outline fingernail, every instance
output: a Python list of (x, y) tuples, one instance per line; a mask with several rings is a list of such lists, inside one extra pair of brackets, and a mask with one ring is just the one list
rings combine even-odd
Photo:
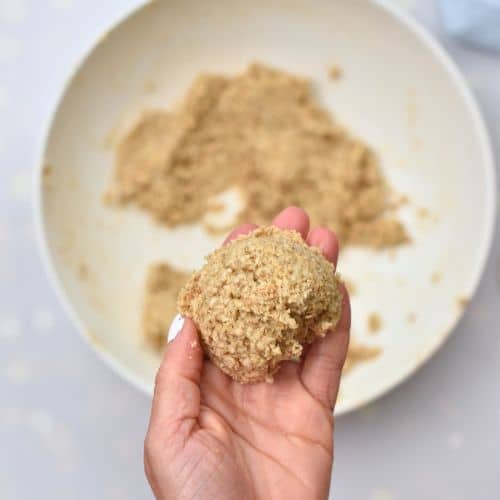
[(175, 338), (182, 329), (185, 320), (183, 316), (179, 314), (177, 314), (174, 318), (169, 328), (167, 338), (168, 342), (170, 342), (175, 339)]

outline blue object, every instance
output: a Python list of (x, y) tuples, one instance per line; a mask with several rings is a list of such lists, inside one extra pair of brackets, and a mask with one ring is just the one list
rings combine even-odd
[(445, 27), (448, 33), (463, 41), (482, 48), (494, 49), (500, 51), (500, 0), (438, 0), (439, 5)]

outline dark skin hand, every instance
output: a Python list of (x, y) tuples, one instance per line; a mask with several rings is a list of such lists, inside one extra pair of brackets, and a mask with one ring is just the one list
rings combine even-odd
[[(145, 443), (144, 463), (147, 477), (157, 499), (215, 499), (219, 500), (250, 499), (324, 499), (328, 497), (333, 459), (333, 410), (349, 342), (350, 308), (348, 295), (344, 289), (343, 313), (337, 328), (309, 347), (300, 363), (284, 362), (272, 383), (243, 385), (233, 381), (203, 356), (196, 326), (187, 318), (180, 333), (167, 347), (162, 364), (157, 374), (150, 421)], [(278, 227), (297, 230), (309, 245), (319, 247), (325, 257), (336, 265), (338, 255), (338, 240), (332, 232), (323, 228), (309, 229), (308, 215), (300, 209), (291, 206), (278, 215), (272, 223)], [(226, 242), (255, 228), (251, 225), (244, 225), (232, 232)]]

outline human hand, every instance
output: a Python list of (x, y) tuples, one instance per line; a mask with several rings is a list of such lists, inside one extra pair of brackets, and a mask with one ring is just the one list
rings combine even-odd
[[(157, 499), (238, 499), (325, 499), (328, 495), (333, 458), (333, 410), (349, 342), (350, 310), (348, 295), (344, 288), (343, 312), (337, 328), (305, 349), (301, 363), (283, 362), (272, 384), (266, 383), (243, 385), (233, 381), (209, 361), (204, 360), (196, 326), (187, 318), (180, 333), (168, 345), (157, 376), (149, 426), (146, 438), (144, 459), (146, 474)], [(298, 230), (309, 245), (319, 247), (325, 257), (336, 265), (338, 255), (338, 243), (334, 233), (320, 227), (309, 232), (309, 218), (301, 209), (291, 207), (280, 213), (272, 223), (278, 227)], [(256, 226), (244, 225), (232, 232), (225, 242), (253, 230)]]

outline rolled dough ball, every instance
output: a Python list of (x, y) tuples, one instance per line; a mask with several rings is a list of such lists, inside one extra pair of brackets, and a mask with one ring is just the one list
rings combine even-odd
[(299, 360), (304, 346), (323, 336), (335, 327), (341, 315), (342, 294), (333, 264), (326, 260), (317, 248), (309, 247), (297, 232), (270, 227), (258, 228), (247, 235), (241, 236), (209, 255), (202, 269), (194, 273), (179, 295), (178, 308), (183, 315), (192, 318), (199, 328), (202, 345), (209, 358), (223, 371), (238, 382), (247, 383), (271, 381), (282, 360)]

